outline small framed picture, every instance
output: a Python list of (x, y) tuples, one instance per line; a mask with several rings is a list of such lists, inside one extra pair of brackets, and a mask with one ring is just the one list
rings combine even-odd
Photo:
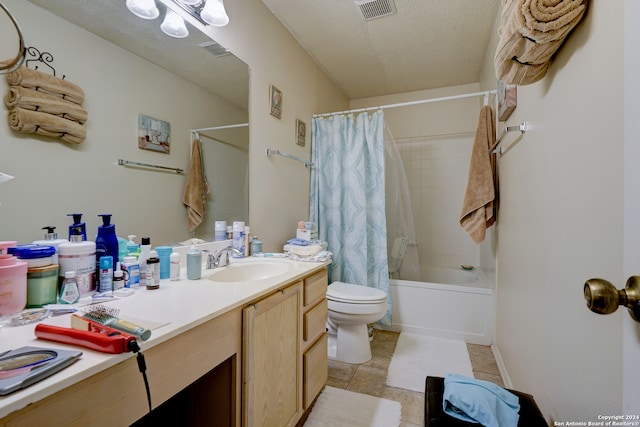
[(152, 118), (142, 114), (139, 114), (138, 121), (138, 148), (169, 154), (170, 152), (170, 125), (168, 122)]
[(296, 144), (304, 147), (305, 146), (306, 138), (306, 123), (298, 119), (296, 119)]
[(270, 84), (270, 114), (275, 117), (279, 119), (281, 118), (282, 110), (282, 92), (276, 87)]

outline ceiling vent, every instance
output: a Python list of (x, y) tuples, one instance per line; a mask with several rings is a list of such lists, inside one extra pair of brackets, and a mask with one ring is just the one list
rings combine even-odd
[(356, 5), (360, 11), (362, 15), (365, 20), (370, 20), (394, 14), (396, 11), (395, 5), (393, 0), (354, 0)]
[(214, 41), (209, 41), (211, 42), (206, 42), (198, 44), (198, 45), (206, 50), (210, 53), (217, 57), (225, 56), (230, 54), (230, 51), (218, 43)]

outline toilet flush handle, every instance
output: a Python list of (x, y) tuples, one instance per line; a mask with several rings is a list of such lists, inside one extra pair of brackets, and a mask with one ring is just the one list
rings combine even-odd
[(626, 283), (625, 289), (617, 290), (613, 284), (603, 279), (595, 278), (587, 280), (583, 288), (584, 296), (588, 308), (592, 311), (599, 314), (609, 314), (615, 312), (619, 305), (627, 307), (630, 315), (635, 321), (640, 322), (640, 276), (630, 276)]

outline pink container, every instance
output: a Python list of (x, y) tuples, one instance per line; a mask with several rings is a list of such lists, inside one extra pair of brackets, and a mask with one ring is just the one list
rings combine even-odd
[(20, 311), (25, 308), (27, 300), (27, 274), (28, 266), (26, 262), (22, 261), (11, 255), (0, 255), (0, 315), (4, 315), (14, 313)]

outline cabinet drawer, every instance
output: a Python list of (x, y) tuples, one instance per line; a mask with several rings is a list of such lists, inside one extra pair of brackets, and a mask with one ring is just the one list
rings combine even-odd
[(304, 279), (304, 283), (303, 302), (305, 307), (313, 303), (326, 295), (328, 284), (327, 270), (324, 269)]
[(303, 323), (303, 338), (305, 342), (313, 341), (322, 333), (326, 331), (327, 313), (328, 310), (326, 297), (315, 306), (303, 315), (304, 320)]
[(304, 393), (303, 400), (304, 410), (308, 409), (327, 381), (328, 375), (327, 335), (325, 332), (321, 337), (303, 356), (303, 366), (304, 372), (303, 376), (304, 382)]

